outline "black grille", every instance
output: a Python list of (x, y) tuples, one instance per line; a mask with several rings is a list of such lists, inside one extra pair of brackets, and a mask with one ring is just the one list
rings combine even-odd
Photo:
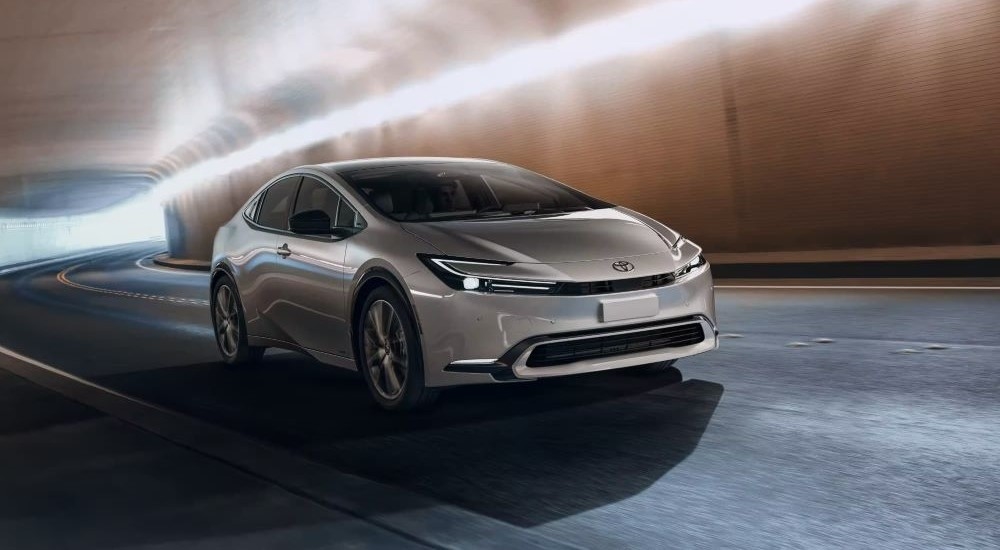
[(554, 294), (563, 295), (587, 295), (626, 292), (654, 288), (669, 285), (675, 281), (672, 273), (667, 273), (650, 276), (625, 279), (587, 282), (562, 283), (555, 289)]
[(570, 363), (581, 360), (614, 356), (658, 349), (688, 346), (704, 341), (705, 335), (700, 323), (687, 324), (617, 335), (597, 336), (583, 339), (539, 345), (531, 353), (526, 364), (530, 367), (545, 367)]

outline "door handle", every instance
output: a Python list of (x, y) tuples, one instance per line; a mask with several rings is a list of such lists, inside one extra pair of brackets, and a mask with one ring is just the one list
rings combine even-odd
[(287, 258), (291, 253), (290, 249), (288, 247), (287, 242), (276, 249), (277, 254), (283, 258)]

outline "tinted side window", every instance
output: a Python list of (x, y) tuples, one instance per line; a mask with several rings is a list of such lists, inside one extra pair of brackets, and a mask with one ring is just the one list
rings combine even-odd
[(339, 227), (362, 227), (358, 220), (357, 214), (353, 208), (349, 204), (346, 200), (342, 200), (340, 204), (336, 225)]
[(251, 220), (255, 219), (256, 211), (257, 207), (260, 201), (260, 196), (252, 200), (248, 205), (244, 212), (245, 217)]
[(259, 211), (257, 223), (268, 228), (287, 230), (290, 207), (295, 198), (300, 177), (296, 176), (280, 180), (274, 184), (267, 190)]
[(341, 200), (339, 195), (323, 183), (311, 177), (304, 177), (293, 214), (314, 210), (319, 210), (325, 212), (330, 218), (332, 227), (335, 224), (338, 210)]

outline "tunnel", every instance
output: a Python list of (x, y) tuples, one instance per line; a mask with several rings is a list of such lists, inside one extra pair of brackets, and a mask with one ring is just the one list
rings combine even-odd
[(1000, 548), (1000, 434), (1000, 215), (1000, 4), (994, 0), (159, 0), (8, 0), (0, 18), (0, 524), (0, 548), (719, 548)]

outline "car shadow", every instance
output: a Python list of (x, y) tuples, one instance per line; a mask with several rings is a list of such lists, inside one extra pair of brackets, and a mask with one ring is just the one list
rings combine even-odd
[(683, 380), (676, 369), (654, 376), (632, 376), (615, 371), (535, 382), (463, 387), (447, 390), (433, 410), (408, 414), (390, 414), (374, 406), (359, 375), (322, 365), (294, 353), (268, 354), (259, 366), (239, 370), (216, 363), (185, 365), (102, 377), (96, 381), (108, 387), (290, 449), (341, 470), (422, 493), (490, 517), (521, 526), (538, 525), (629, 498), (657, 482), (696, 448), (725, 389), (719, 384), (695, 379)]

